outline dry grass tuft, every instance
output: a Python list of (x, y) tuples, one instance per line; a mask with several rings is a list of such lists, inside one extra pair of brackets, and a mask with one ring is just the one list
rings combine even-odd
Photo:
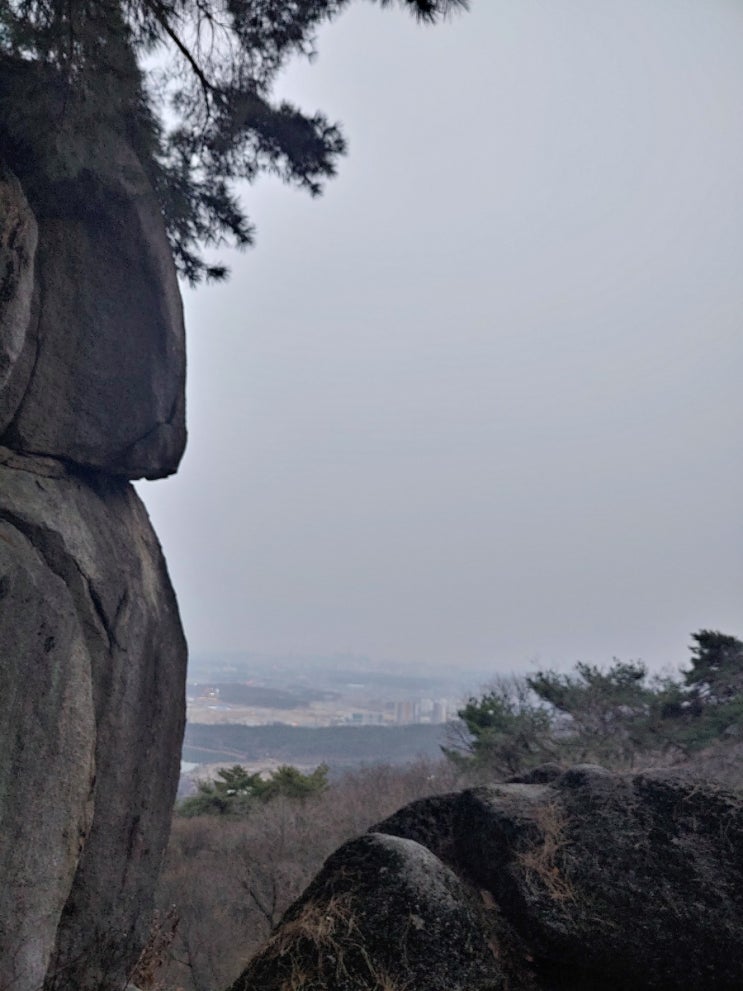
[(175, 938), (179, 920), (175, 907), (171, 907), (166, 913), (156, 911), (153, 917), (148, 938), (129, 980), (128, 986), (133, 986), (143, 991), (168, 991), (170, 986), (161, 980), (158, 975)]
[[(363, 945), (363, 937), (356, 923), (350, 893), (332, 896), (326, 903), (306, 903), (297, 917), (285, 923), (267, 942), (259, 955), (262, 966), (275, 961), (282, 976), (278, 991), (300, 991), (309, 987), (324, 985), (331, 974), (335, 982), (344, 981), (355, 987), (377, 991), (407, 991), (409, 985), (394, 977), (373, 962)], [(349, 970), (349, 955), (354, 961)]]
[(535, 811), (534, 821), (541, 833), (541, 843), (528, 850), (518, 853), (517, 859), (528, 875), (536, 878), (547, 891), (552, 899), (559, 902), (574, 901), (576, 895), (570, 880), (566, 878), (560, 869), (558, 862), (560, 852), (567, 846), (567, 818), (561, 807), (554, 802), (539, 806)]

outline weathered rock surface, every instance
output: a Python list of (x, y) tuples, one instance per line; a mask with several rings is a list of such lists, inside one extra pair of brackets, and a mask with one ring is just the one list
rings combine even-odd
[[(231, 991), (268, 987), (315, 989), (330, 987), (345, 991), (405, 987), (449, 991), (459, 988), (487, 989), (503, 987), (492, 952), (481, 936), (482, 912), (476, 899), (459, 878), (427, 849), (414, 841), (374, 832), (346, 844), (330, 858), (301, 900), (288, 911), (280, 928), (245, 976), (237, 981)], [(452, 944), (462, 947), (460, 953), (450, 953)]]
[(123, 480), (89, 473), (79, 475), (51, 459), (24, 457), (0, 448), (0, 647), (5, 673), (1, 704), (2, 767), (0, 783), (3, 884), (0, 889), (0, 987), (21, 991), (39, 991), (45, 973), (47, 989), (119, 987), (140, 951), (177, 785), (184, 716), (185, 643), (163, 558), (145, 511), (132, 487)]
[(589, 985), (602, 981), (606, 987), (679, 989), (743, 988), (743, 804), (738, 797), (659, 773), (623, 777), (589, 766), (572, 769), (549, 786), (511, 785), (517, 793), (469, 792), (462, 800), (460, 822), (468, 824), (459, 855), (465, 870), (477, 864), (478, 876), (548, 971), (566, 985), (578, 975)]
[[(19, 405), (31, 372), (30, 349), (26, 348), (32, 317), (32, 306), (34, 299), (34, 263), (38, 234), (37, 224), (17, 178), (0, 163), (0, 434), (6, 429)], [(25, 363), (19, 360), (25, 354)]]
[(105, 132), (80, 143), (61, 163), (52, 144), (25, 154), (16, 150), (9, 160), (23, 187), (38, 226), (38, 244), (34, 253), (33, 218), (9, 197), (18, 191), (12, 178), (0, 172), (0, 211), (8, 201), (21, 219), (12, 224), (12, 214), (0, 215), (0, 225), (7, 231), (0, 252), (0, 263), (13, 266), (7, 286), (0, 273), (0, 329), (4, 330), (0, 354), (0, 442), (16, 450), (52, 457), (131, 478), (164, 476), (175, 472), (185, 445), (185, 348), (182, 309), (175, 269), (156, 197), (135, 154), (118, 136)]
[(38, 989), (44, 981), (58, 926), (91, 819), (95, 736), (90, 657), (72, 593), (64, 580), (54, 572), (22, 531), (0, 518), (0, 647), (3, 659), (3, 685), (0, 694), (0, 820), (0, 878), (0, 988)]
[[(322, 872), (288, 913), (268, 944), (253, 960), (231, 991), (287, 991), (291, 988), (348, 991), (352, 988), (566, 991), (732, 991), (743, 986), (743, 799), (713, 786), (677, 778), (667, 772), (616, 775), (594, 766), (581, 766), (556, 776), (554, 771), (521, 782), (482, 788), (415, 802), (376, 827), (372, 835), (345, 845), (328, 860)], [(392, 836), (407, 841), (405, 847), (390, 846)], [(298, 983), (294, 967), (306, 969)], [(373, 968), (385, 977), (374, 984)]]
[(0, 477), (0, 788), (0, 987), (3, 991), (121, 988), (142, 947), (177, 784), (183, 723), (186, 650), (175, 601), (157, 540), (128, 478), (165, 476), (175, 471), (185, 445), (185, 350), (181, 300), (160, 206), (134, 146), (147, 150), (146, 130), (133, 125), (138, 109), (118, 83), (103, 99), (73, 98), (51, 64), (3, 55), (0, 67)]

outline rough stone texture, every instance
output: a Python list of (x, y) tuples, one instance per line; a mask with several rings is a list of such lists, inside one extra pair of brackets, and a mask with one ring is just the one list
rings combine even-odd
[[(13, 161), (39, 226), (35, 266), (36, 296), (34, 318), (27, 334), (22, 320), (14, 319), (14, 352), (22, 335), (24, 346), (16, 358), (19, 370), (0, 407), (7, 406), (2, 443), (16, 450), (49, 456), (131, 478), (164, 476), (175, 472), (185, 445), (185, 349), (181, 302), (174, 265), (157, 201), (135, 153), (120, 139), (104, 132), (95, 148), (82, 144), (72, 165), (63, 170), (52, 154)], [(31, 305), (28, 277), (15, 293), (15, 306), (25, 314)]]
[[(38, 938), (18, 952), (19, 915), (7, 888), (0, 893), (6, 938), (13, 938), (17, 958), (34, 957), (13, 986), (13, 991), (39, 991), (36, 975), (51, 951), (46, 987), (88, 989), (121, 985), (137, 956), (143, 939), (177, 785), (184, 716), (185, 643), (161, 551), (141, 502), (127, 481), (90, 473), (76, 474), (51, 459), (24, 457), (0, 448), (0, 501), (2, 586), (15, 591), (0, 619), (4, 664), (9, 676), (2, 731), (12, 744), (9, 754), (3, 747), (3, 855), (37, 873), (44, 881), (23, 925), (27, 931), (38, 917)], [(15, 770), (32, 767), (33, 778), (6, 791)], [(94, 750), (95, 774), (91, 800), (91, 754)], [(8, 951), (0, 947), (0, 959), (8, 960)]]
[[(715, 788), (684, 781), (662, 772), (632, 776), (615, 776), (600, 768), (585, 766), (569, 770), (539, 797), (534, 811), (524, 808), (524, 796), (470, 793), (462, 805), (462, 821), (469, 825), (460, 860), (466, 865), (478, 861), (480, 876), (515, 926), (552, 975), (568, 981), (578, 974), (587, 986), (610, 977), (610, 987), (674, 989), (743, 988), (743, 808), (742, 800)], [(512, 786), (526, 790), (537, 786)]]
[(95, 736), (90, 659), (72, 591), (21, 531), (0, 518), (0, 653), (3, 659), (3, 679), (0, 697), (0, 833), (4, 842), (0, 846), (0, 988), (21, 991), (37, 991), (45, 977), (59, 921), (79, 859), (81, 845), (90, 826)]
[[(719, 788), (662, 772), (615, 774), (594, 766), (579, 766), (562, 773), (553, 767), (524, 780), (415, 802), (376, 827), (372, 837), (342, 846), (285, 918), (265, 949), (253, 960), (232, 991), (284, 991), (299, 986), (318, 991), (350, 991), (350, 987), (496, 989), (558, 991), (740, 991), (743, 980), (743, 799)], [(292, 984), (288, 961), (309, 959), (306, 933), (298, 923), (307, 918), (325, 918), (332, 897), (349, 890), (345, 927), (335, 926), (333, 959), (383, 959), (390, 983), (368, 984), (348, 979), (315, 949), (315, 958), (324, 960), (310, 983)], [(398, 836), (429, 856), (399, 857), (395, 869), (385, 874), (380, 860), (370, 853), (382, 834)], [(411, 909), (406, 892), (425, 890), (415, 882), (424, 859), (431, 876), (459, 878), (447, 888), (451, 905), (438, 897), (420, 898), (421, 911)], [(429, 969), (411, 970), (406, 941), (411, 914), (420, 916), (427, 939), (419, 959), (429, 958)]]
[[(19, 404), (29, 380), (31, 370), (30, 353), (25, 347), (31, 322), (34, 297), (34, 261), (38, 234), (37, 225), (17, 178), (0, 163), (0, 434), (6, 429)], [(25, 363), (20, 360), (22, 355), (26, 356)]]
[(300, 900), (287, 913), (279, 930), (230, 991), (252, 991), (259, 988), (301, 988), (307, 991), (330, 987), (343, 991), (408, 988), (448, 991), (463, 989), (505, 989), (504, 977), (488, 943), (489, 935), (484, 909), (449, 868), (442, 864), (428, 849), (413, 841), (376, 833), (348, 842), (326, 861), (324, 868)]
[(0, 836), (0, 991), (121, 988), (142, 947), (177, 784), (183, 724), (186, 650), (175, 601), (157, 540), (128, 478), (165, 476), (175, 471), (185, 445), (185, 348), (180, 294), (160, 208), (132, 142), (148, 143), (142, 127), (132, 126), (136, 108), (120, 96), (128, 87), (114, 87), (101, 99), (72, 99), (53, 66), (5, 55), (0, 66), (0, 504)]

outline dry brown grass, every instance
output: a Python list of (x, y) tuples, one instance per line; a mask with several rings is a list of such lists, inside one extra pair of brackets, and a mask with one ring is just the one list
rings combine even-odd
[(263, 945), (291, 904), (297, 899), (334, 850), (418, 797), (457, 789), (456, 771), (450, 764), (421, 762), (407, 767), (371, 767), (346, 775), (315, 800), (303, 804), (278, 798), (241, 819), (210, 816), (175, 819), (166, 864), (160, 880), (157, 900), (162, 910), (176, 904), (180, 920), (175, 939), (157, 976), (169, 988), (182, 988), (187, 991), (229, 987)]
[(566, 878), (559, 864), (561, 851), (568, 845), (567, 834), (567, 818), (563, 809), (555, 801), (536, 807), (533, 819), (541, 834), (541, 842), (527, 850), (519, 852), (517, 856), (518, 861), (527, 874), (538, 881), (553, 900), (560, 902), (574, 901), (576, 896), (570, 880)]
[[(307, 902), (296, 917), (286, 922), (268, 941), (259, 954), (262, 967), (276, 962), (276, 972), (283, 974), (277, 991), (300, 991), (309, 987), (324, 985), (331, 973), (335, 982), (345, 981), (353, 986), (374, 991), (408, 991), (409, 984), (396, 978), (372, 960), (365, 948), (363, 938), (355, 919), (351, 894), (347, 892), (320, 903)], [(349, 956), (353, 957), (353, 963), (349, 964)]]
[(164, 913), (155, 911), (152, 921), (147, 941), (136, 964), (129, 981), (129, 986), (133, 986), (143, 991), (182, 991), (162, 981), (158, 974), (175, 938), (179, 920), (176, 911), (173, 907)]

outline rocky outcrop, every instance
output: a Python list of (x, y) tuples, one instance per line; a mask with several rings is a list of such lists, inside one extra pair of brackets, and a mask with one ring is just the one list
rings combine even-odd
[(98, 991), (123, 987), (142, 949), (176, 793), (184, 719), (186, 647), (162, 553), (142, 505), (127, 478), (164, 476), (176, 470), (184, 445), (184, 346), (180, 294), (159, 208), (141, 165), (119, 129), (97, 121), (69, 130), (60, 111), (52, 128), (28, 125), (16, 141), (0, 104), (0, 130), (6, 162), (0, 165), (0, 655), (3, 673), (0, 724), (0, 988), (9, 991)]
[[(450, 991), (458, 986), (485, 990), (495, 986), (500, 974), (486, 940), (481, 939), (480, 914), (474, 895), (455, 873), (423, 846), (411, 840), (377, 832), (349, 842), (330, 858), (301, 900), (288, 911), (279, 930), (254, 962), (249, 972), (232, 990), (260, 988), (331, 988), (346, 991), (368, 988), (425, 988), (434, 991)], [(460, 947), (460, 952), (451, 953), (452, 946)]]
[(0, 927), (9, 949), (0, 954), (0, 987), (38, 989), (48, 971), (47, 988), (100, 988), (107, 979), (125, 975), (139, 952), (149, 917), (153, 884), (167, 840), (169, 817), (177, 786), (182, 731), (185, 648), (175, 601), (159, 547), (141, 502), (128, 482), (103, 476), (84, 478), (52, 459), (27, 458), (0, 448), (0, 589), (0, 649), (9, 674), (10, 693), (3, 697), (3, 755), (11, 754), (3, 769), (3, 885), (0, 889)]
[(743, 985), (743, 799), (718, 788), (657, 772), (621, 776), (593, 766), (580, 766), (537, 783), (530, 779), (415, 802), (376, 827), (372, 834), (344, 845), (329, 861), (230, 991), (284, 991), (295, 986), (311, 991), (390, 988), (528, 991), (732, 991)]
[(95, 734), (90, 656), (86, 647), (84, 631), (69, 586), (49, 565), (26, 533), (0, 517), (0, 646), (3, 668), (3, 690), (0, 694), (0, 818), (3, 838), (0, 853), (0, 988), (39, 988), (44, 979), (54, 943), (57, 926), (69, 892), (92, 816)]
[(10, 205), (9, 213), (0, 215), (5, 233), (0, 244), (0, 263), (9, 273), (9, 286), (0, 269), (0, 327), (4, 331), (0, 352), (0, 442), (18, 451), (52, 457), (129, 478), (158, 478), (175, 472), (185, 445), (185, 348), (182, 307), (173, 260), (156, 196), (135, 153), (110, 124), (87, 122), (89, 130), (66, 121), (64, 113), (53, 105), (48, 109), (60, 131), (53, 139), (39, 140), (38, 132), (9, 143), (6, 152), (12, 170), (0, 171), (0, 208)]

